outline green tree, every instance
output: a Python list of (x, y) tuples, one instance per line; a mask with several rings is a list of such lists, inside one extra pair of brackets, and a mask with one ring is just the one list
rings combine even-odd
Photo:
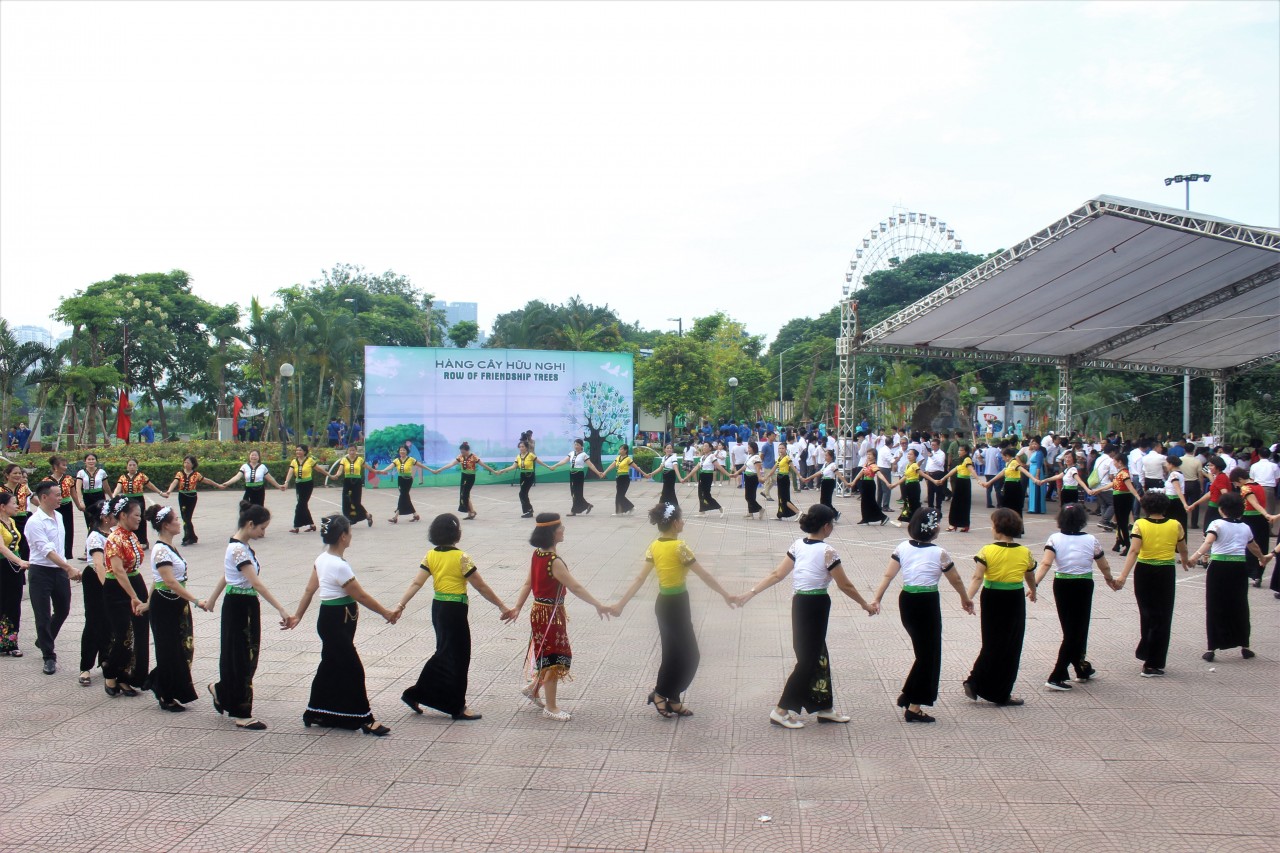
[(649, 412), (670, 414), (683, 412), (695, 416), (708, 413), (716, 396), (716, 378), (708, 345), (692, 337), (669, 334), (659, 338), (650, 357), (637, 361), (635, 373), (635, 390), (638, 403)]
[(607, 442), (612, 439), (614, 444), (624, 442), (628, 439), (631, 411), (624, 396), (611, 384), (598, 381), (588, 381), (571, 390), (567, 396), (565, 415), (571, 438), (582, 437), (586, 444), (590, 458), (597, 467), (601, 467), (601, 458)]
[(476, 322), (470, 321), (459, 321), (450, 328), (448, 332), (448, 337), (455, 347), (460, 348), (466, 348), (479, 337), (479, 328)]
[(17, 381), (27, 373), (42, 357), (47, 357), (48, 349), (32, 342), (19, 343), (13, 334), (6, 320), (0, 317), (0, 427), (7, 429), (9, 425), (9, 398), (14, 394)]

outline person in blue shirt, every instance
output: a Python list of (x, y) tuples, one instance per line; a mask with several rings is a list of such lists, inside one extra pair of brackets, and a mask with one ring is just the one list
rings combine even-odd
[(744, 419), (737, 428), (736, 433), (739, 443), (745, 444), (750, 440), (751, 434), (751, 430), (747, 425)]
[(139, 430), (139, 439), (144, 443), (154, 443), (155, 439), (155, 431), (152, 423), (152, 419), (147, 418), (144, 427)]
[(769, 472), (767, 476), (763, 478), (760, 484), (761, 494), (765, 500), (770, 502), (774, 500), (770, 493), (771, 488), (776, 479), (776, 472), (772, 470), (776, 464), (776, 436), (772, 429), (766, 428), (763, 442), (760, 446), (761, 468), (765, 471)]
[(17, 435), (17, 439), (19, 450), (26, 453), (29, 449), (29, 443), (32, 432), (25, 422), (19, 424)]
[(358, 444), (361, 434), (361, 427), (358, 421), (353, 420), (351, 425), (349, 443), (354, 444)]

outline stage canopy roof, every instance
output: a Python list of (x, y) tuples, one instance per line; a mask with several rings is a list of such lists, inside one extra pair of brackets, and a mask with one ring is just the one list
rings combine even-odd
[(1082, 367), (1215, 376), (1258, 366), (1280, 358), (1280, 231), (1110, 196), (1101, 196), (852, 339), (840, 341), (842, 353), (958, 358)]

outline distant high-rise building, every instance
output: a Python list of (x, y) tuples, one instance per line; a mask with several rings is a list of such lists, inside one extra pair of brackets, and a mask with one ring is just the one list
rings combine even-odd
[(478, 303), (472, 302), (439, 302), (436, 306), (445, 312), (446, 326), (451, 327), (462, 321), (478, 322)]
[(12, 327), (11, 332), (18, 343), (34, 342), (47, 346), (52, 346), (54, 342), (53, 336), (49, 330), (38, 326), (30, 325)]

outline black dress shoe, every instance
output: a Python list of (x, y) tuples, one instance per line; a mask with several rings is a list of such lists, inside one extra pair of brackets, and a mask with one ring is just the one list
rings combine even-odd
[(916, 712), (906, 709), (904, 713), (905, 722), (933, 723), (937, 720), (932, 716), (923, 712)]
[(46, 659), (43, 662), (43, 673), (47, 675), (54, 675), (57, 671), (57, 667), (55, 659)]

